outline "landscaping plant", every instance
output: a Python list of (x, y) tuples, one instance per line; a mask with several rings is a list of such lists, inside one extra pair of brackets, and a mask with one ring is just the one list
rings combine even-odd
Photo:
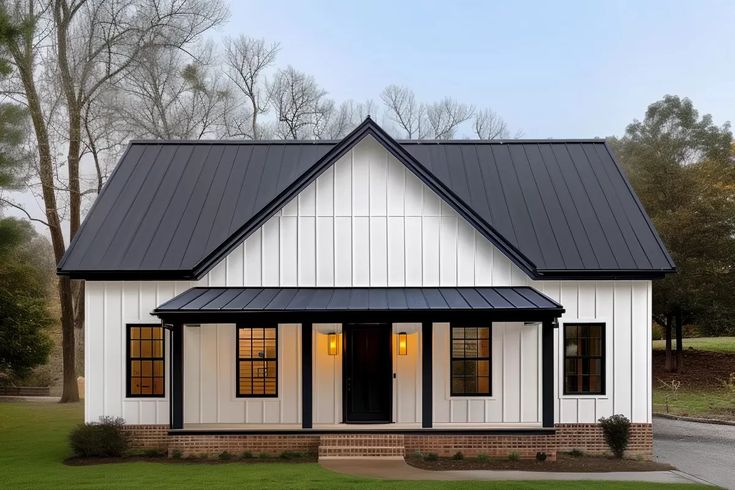
[(128, 437), (123, 429), (124, 421), (122, 418), (106, 417), (102, 417), (98, 423), (87, 423), (78, 425), (70, 434), (70, 445), (75, 455), (79, 457), (121, 457), (128, 451)]
[(599, 423), (601, 424), (605, 440), (615, 457), (622, 458), (625, 450), (627, 448), (630, 437), (630, 420), (622, 414), (616, 414), (606, 418), (604, 417), (599, 419)]

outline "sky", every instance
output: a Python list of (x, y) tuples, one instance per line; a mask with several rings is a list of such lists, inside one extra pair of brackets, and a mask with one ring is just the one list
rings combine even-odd
[(455, 1), (307, 1), (261, 0), (231, 2), (231, 20), (214, 35), (233, 36), (244, 34), (281, 43), (277, 65), (290, 65), (311, 75), (336, 101), (375, 99), (389, 83), (410, 86), (421, 100), (430, 102), (448, 95), (475, 107), (491, 107), (508, 122), (512, 133), (520, 129), (526, 138), (582, 138), (621, 135), (631, 121), (643, 118), (646, 106), (668, 94), (690, 97), (701, 113), (711, 113), (718, 125), (735, 118), (735, 1), (536, 1)]

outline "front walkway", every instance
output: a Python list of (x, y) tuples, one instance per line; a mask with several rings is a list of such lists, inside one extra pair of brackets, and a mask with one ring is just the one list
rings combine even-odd
[(320, 461), (321, 466), (338, 473), (378, 479), (401, 480), (432, 480), (455, 481), (462, 480), (503, 481), (559, 480), (634, 481), (656, 483), (696, 483), (705, 484), (707, 483), (678, 471), (622, 472), (586, 473), (580, 472), (553, 472), (474, 470), (444, 471), (433, 471), (425, 470), (408, 465), (405, 461), (396, 460), (366, 459), (345, 459), (337, 460)]

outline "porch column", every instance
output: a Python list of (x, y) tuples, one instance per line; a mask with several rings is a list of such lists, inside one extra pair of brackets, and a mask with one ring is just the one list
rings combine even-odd
[(312, 337), (312, 323), (301, 323), (301, 352), (302, 364), (301, 368), (302, 378), (302, 428), (308, 429), (312, 428), (313, 385), (312, 360), (313, 354)]
[(170, 429), (183, 429), (183, 329), (183, 325), (179, 323), (172, 326), (169, 331), (170, 339)]
[(423, 322), (421, 331), (422, 347), (422, 428), (431, 428), (433, 423), (433, 361), (432, 357), (433, 349), (433, 322)]
[(543, 428), (554, 428), (554, 363), (553, 332), (554, 328), (552, 320), (545, 320), (542, 325), (542, 422)]

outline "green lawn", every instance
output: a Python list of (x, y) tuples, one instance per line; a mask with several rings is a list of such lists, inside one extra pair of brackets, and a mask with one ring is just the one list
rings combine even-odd
[[(0, 479), (3, 488), (136, 488), (225, 488), (236, 487), (279, 488), (406, 488), (407, 482), (381, 481), (343, 476), (321, 468), (318, 464), (280, 463), (242, 464), (235, 463), (217, 464), (139, 462), (107, 464), (88, 466), (67, 466), (62, 462), (69, 454), (67, 435), (70, 429), (81, 420), (81, 404), (69, 405), (35, 402), (21, 403), (7, 402), (0, 405)], [(410, 482), (411, 488), (560, 488), (560, 482)], [(609, 483), (593, 482), (596, 488), (658, 488), (654, 485), (639, 483)], [(590, 482), (564, 482), (563, 488), (589, 488)], [(668, 485), (667, 488), (693, 488), (688, 485)]]
[[(735, 353), (735, 337), (703, 337), (699, 338), (683, 338), (683, 348), (687, 349), (691, 348), (695, 350), (715, 352)], [(653, 350), (665, 350), (665, 340), (653, 340)], [(672, 343), (672, 348), (675, 348), (676, 344), (675, 339)]]
[[(735, 409), (732, 395), (723, 389), (712, 389), (708, 391), (680, 389), (675, 398), (669, 399), (668, 413), (674, 415), (710, 418), (731, 419), (735, 416)], [(666, 390), (659, 387), (654, 387), (653, 394), (653, 411), (659, 413), (667, 413), (666, 406)]]

